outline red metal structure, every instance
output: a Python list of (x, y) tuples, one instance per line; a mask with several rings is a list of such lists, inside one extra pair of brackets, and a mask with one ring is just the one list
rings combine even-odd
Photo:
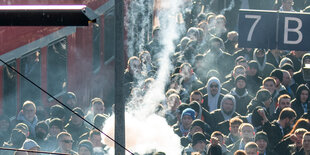
[[(114, 22), (114, 11), (113, 13), (114, 0), (38, 0), (34, 1), (16, 0), (2, 0), (0, 5), (78, 5), (82, 4), (87, 6), (93, 10), (98, 15), (96, 22), (84, 27), (71, 26), (63, 27), (51, 26), (47, 27), (33, 26), (22, 26), (16, 27), (12, 26), (6, 27), (0, 27), (0, 58), (14, 67), (23, 74), (51, 94), (61, 99), (62, 95), (68, 91), (72, 91), (76, 94), (79, 106), (85, 108), (89, 106), (90, 100), (94, 97), (99, 97), (103, 99), (108, 106), (114, 103)], [(14, 117), (20, 109), (22, 104), (25, 100), (33, 100), (37, 105), (47, 109), (56, 102), (53, 100), (4, 65), (0, 63), (0, 112)]]

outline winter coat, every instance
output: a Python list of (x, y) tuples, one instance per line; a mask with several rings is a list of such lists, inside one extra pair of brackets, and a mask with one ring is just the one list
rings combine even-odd
[[(212, 125), (213, 129), (216, 129), (216, 126), (221, 122), (225, 121), (225, 120), (229, 120), (234, 117), (237, 116), (241, 115), (237, 113), (236, 110), (236, 102), (233, 98), (234, 107), (232, 113), (229, 115), (228, 115), (224, 113), (222, 105), (224, 101), (226, 101), (229, 97), (226, 96), (228, 95), (225, 95), (221, 102), (220, 109), (218, 109), (210, 113), (212, 117), (214, 120), (214, 124)], [(229, 96), (231, 96), (230, 94)], [(224, 116), (225, 114), (226, 116)], [(226, 119), (224, 118), (226, 117)]]
[[(308, 88), (304, 85), (300, 85), (297, 89), (296, 93), (296, 97), (295, 99), (291, 101), (291, 108), (295, 111), (297, 115), (296, 119), (299, 119), (305, 112), (302, 104), (300, 100), (300, 96), (302, 91), (304, 90), (308, 90), (308, 93), (310, 93)], [(309, 99), (306, 101), (307, 105), (307, 109), (310, 109), (310, 106)]]
[(236, 112), (243, 116), (246, 115), (247, 111), (247, 107), (250, 102), (251, 101), (253, 97), (249, 95), (248, 91), (246, 89), (243, 95), (238, 95), (236, 92), (236, 88), (233, 88), (230, 93), (230, 94), (234, 96), (236, 100)]

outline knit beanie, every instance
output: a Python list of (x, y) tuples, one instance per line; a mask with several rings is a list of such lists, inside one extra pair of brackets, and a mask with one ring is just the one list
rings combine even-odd
[(270, 77), (275, 77), (279, 79), (281, 83), (283, 80), (283, 72), (279, 69), (275, 69), (270, 73)]
[(205, 131), (205, 127), (206, 125), (203, 121), (199, 119), (196, 119), (192, 122), (191, 127), (192, 129), (194, 126), (198, 126), (202, 128), (203, 131)]
[(255, 97), (257, 101), (264, 102), (268, 100), (269, 98), (270, 100), (271, 95), (269, 91), (266, 89), (261, 89), (256, 93), (256, 97)]
[(55, 105), (53, 105), (50, 109), (50, 114), (51, 118), (58, 118), (62, 119), (64, 117), (65, 113), (65, 111), (63, 107), (57, 104)]
[(252, 60), (248, 62), (248, 64), (250, 68), (254, 68), (258, 70), (259, 69), (257, 61), (253, 60)]
[(267, 133), (263, 131), (260, 131), (256, 133), (255, 136), (255, 142), (261, 139), (262, 139), (268, 143), (268, 138)]
[(235, 84), (236, 84), (238, 80), (245, 80), (243, 81), (247, 82), (246, 77), (243, 75), (238, 75), (235, 80)]
[(182, 112), (181, 119), (182, 121), (183, 117), (187, 115), (187, 116), (191, 116), (194, 121), (195, 119), (195, 111), (191, 108), (187, 108)]
[(206, 140), (206, 139), (205, 135), (199, 132), (197, 132), (193, 135), (192, 140), (192, 146), (196, 145), (199, 141), (203, 141), (203, 142), (207, 143)]

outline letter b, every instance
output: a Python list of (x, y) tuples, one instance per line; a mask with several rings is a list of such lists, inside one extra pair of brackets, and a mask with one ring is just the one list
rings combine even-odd
[[(293, 17), (285, 17), (284, 35), (284, 44), (299, 44), (302, 40), (303, 39), (303, 35), (300, 30), (302, 27), (302, 22), (299, 18)], [(289, 32), (293, 33), (297, 33), (298, 35), (298, 39), (296, 40), (288, 40), (288, 34)], [(294, 21), (298, 24), (296, 28), (289, 28), (289, 23), (290, 21)]]

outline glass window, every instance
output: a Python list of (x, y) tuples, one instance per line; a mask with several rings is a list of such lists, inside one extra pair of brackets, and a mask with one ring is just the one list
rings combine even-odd
[[(15, 71), (8, 67), (4, 65), (3, 70), (3, 112), (10, 117), (15, 116), (17, 112), (17, 74)], [(16, 60), (15, 60), (8, 62), (9, 65), (15, 68), (16, 68)]]
[[(20, 72), (29, 79), (33, 82), (39, 86), (41, 85), (41, 64), (40, 53), (39, 49), (34, 51), (21, 57), (20, 68)], [(31, 83), (22, 77), (20, 79), (20, 100), (22, 105), (24, 101), (29, 100), (33, 101), (37, 106), (42, 104), (40, 99), (41, 93), (40, 89), (35, 86)]]
[(67, 40), (64, 38), (48, 46), (47, 61), (47, 90), (51, 95), (56, 96), (65, 91), (66, 90), (67, 74)]
[(96, 21), (97, 22), (93, 24), (93, 63), (92, 68), (94, 73), (97, 73), (95, 72), (99, 71), (101, 64), (101, 51), (100, 44), (101, 40), (100, 36), (101, 31), (100, 28), (101, 30), (100, 18), (97, 18)]
[(114, 24), (115, 18), (114, 9), (113, 9), (109, 11), (104, 16), (104, 62), (106, 62), (110, 60), (110, 59), (114, 57), (115, 53), (115, 29)]

